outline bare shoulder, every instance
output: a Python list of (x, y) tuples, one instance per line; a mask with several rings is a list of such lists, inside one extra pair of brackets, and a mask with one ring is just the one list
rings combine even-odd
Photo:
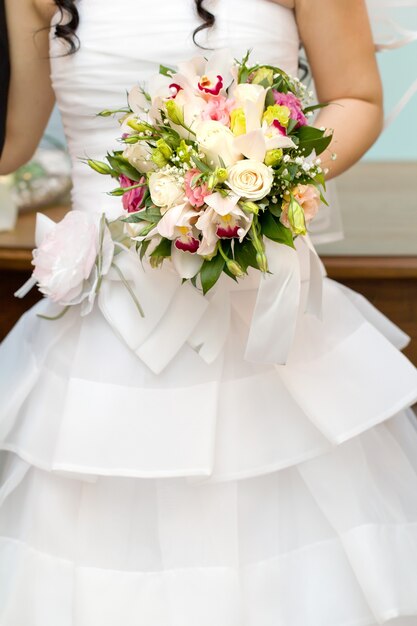
[(55, 2), (52, 0), (32, 0), (33, 6), (39, 18), (45, 26), (49, 25), (57, 9)]
[(279, 4), (287, 8), (293, 9), (294, 7), (295, 9), (295, 0), (270, 0), (276, 4)]

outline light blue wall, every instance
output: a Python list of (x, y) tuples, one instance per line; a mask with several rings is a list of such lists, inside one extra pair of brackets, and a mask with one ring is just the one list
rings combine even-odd
[[(417, 160), (417, 93), (406, 107), (381, 136), (365, 157), (366, 160), (383, 161)], [(386, 114), (388, 114), (406, 91), (412, 82), (417, 81), (417, 42), (402, 49), (378, 53), (378, 61), (384, 86), (384, 101)]]

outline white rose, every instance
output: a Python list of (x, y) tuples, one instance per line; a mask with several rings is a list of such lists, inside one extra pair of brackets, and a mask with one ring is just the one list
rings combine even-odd
[(159, 207), (171, 207), (178, 203), (184, 196), (184, 188), (179, 184), (175, 178), (163, 172), (156, 172), (149, 175), (149, 189), (152, 200), (155, 205)]
[(210, 165), (218, 166), (222, 165), (220, 157), (226, 166), (232, 165), (244, 157), (234, 148), (234, 136), (231, 130), (220, 122), (213, 120), (199, 122), (196, 132), (196, 140), (201, 150), (206, 156)]
[(252, 200), (259, 200), (263, 198), (270, 192), (273, 181), (273, 171), (262, 162), (250, 159), (245, 159), (237, 163), (228, 169), (228, 177), (227, 184), (236, 195)]
[(254, 84), (243, 83), (236, 86), (233, 92), (233, 96), (236, 102), (236, 108), (245, 108), (245, 103), (249, 101), (255, 103), (257, 112), (259, 115), (259, 119), (261, 119), (264, 111), (266, 94), (267, 90), (260, 85)]
[(155, 163), (150, 159), (151, 153), (149, 146), (144, 142), (140, 141), (135, 144), (128, 145), (124, 150), (123, 155), (129, 162), (129, 163), (141, 173), (147, 173), (156, 169), (157, 167)]

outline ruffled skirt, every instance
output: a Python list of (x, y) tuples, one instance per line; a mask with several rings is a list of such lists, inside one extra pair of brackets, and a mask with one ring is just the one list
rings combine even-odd
[(399, 351), (409, 339), (359, 295), (325, 278), (322, 321), (306, 313), (300, 320), (291, 352), (285, 367), (250, 363), (243, 358), (255, 291), (233, 291), (230, 329), (223, 351), (210, 366), (186, 343), (161, 375), (153, 374), (114, 333), (97, 308), (85, 319), (73, 311), (53, 323), (36, 317), (48, 305), (43, 301), (23, 316), (0, 349), (0, 459), (0, 626), (329, 626), (417, 626), (417, 424), (410, 406), (417, 401), (417, 371)]

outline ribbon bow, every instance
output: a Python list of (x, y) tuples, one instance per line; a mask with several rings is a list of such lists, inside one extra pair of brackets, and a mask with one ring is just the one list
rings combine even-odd
[[(269, 240), (264, 241), (271, 273), (264, 275), (254, 271), (251, 276), (256, 278), (255, 285), (248, 276), (236, 284), (224, 275), (206, 297), (189, 283), (184, 283), (174, 269), (169, 266), (156, 270), (142, 263), (134, 250), (124, 250), (117, 255), (117, 270), (113, 266), (103, 278), (98, 295), (98, 306), (110, 326), (137, 356), (156, 374), (162, 372), (187, 342), (207, 364), (211, 363), (220, 355), (228, 335), (232, 308), (231, 291), (256, 288), (257, 292), (244, 358), (257, 363), (286, 364), (293, 341), (298, 317), (305, 312), (321, 317), (323, 267), (308, 236), (298, 236), (295, 249)], [(54, 222), (40, 214), (37, 224), (35, 244), (40, 245), (43, 235), (54, 226)], [(36, 282), (32, 276), (15, 295), (22, 298)], [(304, 311), (300, 311), (301, 301), (301, 286), (303, 282), (309, 283)], [(144, 313), (143, 318), (138, 311), (131, 293), (140, 303)]]

